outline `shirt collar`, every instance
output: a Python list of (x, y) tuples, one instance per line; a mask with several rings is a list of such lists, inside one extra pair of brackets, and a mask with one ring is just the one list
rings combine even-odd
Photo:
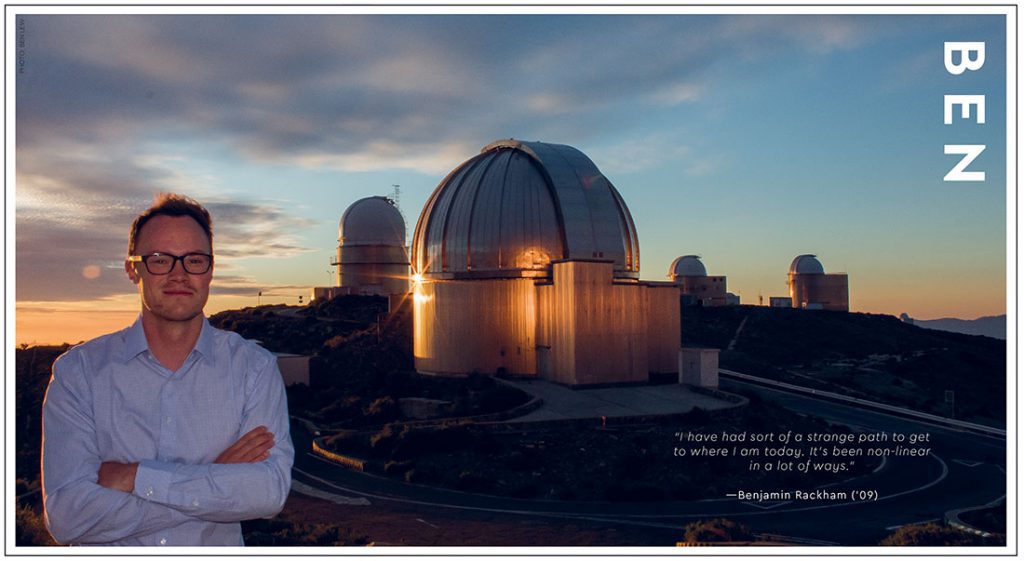
[(214, 356), (213, 352), (214, 348), (214, 329), (209, 323), (208, 319), (204, 316), (202, 320), (202, 326), (200, 334), (196, 344), (194, 350), (208, 360), (213, 360)]
[[(140, 354), (149, 350), (142, 322), (141, 313), (134, 323), (126, 331), (123, 361), (127, 362)], [(213, 360), (214, 338), (213, 329), (205, 315), (202, 321), (201, 332), (193, 350), (206, 359)]]
[(123, 361), (127, 362), (134, 358), (138, 355), (148, 350), (148, 345), (142, 324), (142, 316), (140, 314), (134, 323), (125, 331), (125, 343)]

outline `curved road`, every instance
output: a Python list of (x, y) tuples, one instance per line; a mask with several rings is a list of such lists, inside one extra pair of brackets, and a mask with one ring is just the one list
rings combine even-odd
[(671, 530), (681, 538), (681, 528), (695, 519), (721, 516), (744, 522), (757, 533), (789, 536), (799, 543), (818, 545), (874, 545), (899, 525), (941, 519), (946, 511), (985, 504), (1005, 496), (1005, 441), (830, 402), (724, 379), (723, 389), (753, 391), (789, 409), (873, 432), (929, 433), (932, 455), (922, 458), (890, 458), (872, 474), (826, 487), (834, 491), (871, 490), (881, 497), (875, 502), (802, 500), (757, 503), (728, 498), (689, 502), (625, 503), (524, 500), (464, 493), (405, 483), (340, 467), (302, 450), (311, 450), (311, 437), (296, 423), (292, 424), (297, 453), (294, 475), (298, 485), (352, 504), (368, 504), (385, 508), (389, 505), (429, 517), (444, 511), (462, 517), (486, 515), (490, 520), (507, 518), (511, 525), (524, 520), (578, 521), (606, 527), (641, 526)]

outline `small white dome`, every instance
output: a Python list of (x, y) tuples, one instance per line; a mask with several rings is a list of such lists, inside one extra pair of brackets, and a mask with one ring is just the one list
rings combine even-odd
[(339, 223), (339, 241), (344, 245), (382, 245), (404, 247), (406, 234), (404, 219), (392, 201), (386, 197), (374, 196), (361, 199), (352, 204), (344, 213)]
[(674, 260), (670, 267), (669, 274), (672, 277), (703, 277), (707, 276), (706, 268), (700, 260), (699, 256), (695, 255), (685, 255)]
[(792, 262), (789, 271), (790, 274), (824, 274), (824, 267), (814, 254), (804, 254), (796, 257)]

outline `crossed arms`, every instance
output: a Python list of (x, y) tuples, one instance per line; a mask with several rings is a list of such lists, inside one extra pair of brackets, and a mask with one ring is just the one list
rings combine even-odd
[(288, 432), (286, 400), (281, 379), (273, 361), (259, 374), (239, 425), (245, 434), (218, 455), (212, 464), (196, 464), (146, 459), (134, 463), (124, 458), (106, 458), (101, 454), (94, 421), (92, 388), (85, 376), (75, 375), (83, 365), (78, 357), (66, 356), (56, 364), (44, 405), (43, 484), (47, 527), (59, 543), (100, 544), (130, 541), (190, 522), (222, 523), (274, 516), (282, 508), (290, 487), (293, 450)]
[[(274, 444), (274, 435), (263, 426), (259, 426), (245, 434), (237, 441), (225, 450), (214, 460), (213, 464), (254, 463), (268, 459), (270, 451)], [(104, 461), (100, 466), (98, 473), (98, 485), (127, 493), (133, 493), (135, 486), (135, 481), (139, 463), (123, 463), (111, 461)]]

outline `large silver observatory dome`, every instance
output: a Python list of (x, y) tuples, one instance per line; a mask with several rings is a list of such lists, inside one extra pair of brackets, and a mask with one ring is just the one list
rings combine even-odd
[(357, 201), (347, 208), (341, 218), (339, 225), (339, 242), (346, 246), (361, 245), (383, 245), (404, 247), (406, 234), (404, 220), (401, 214), (390, 199), (380, 196), (371, 196)]
[(706, 268), (697, 255), (687, 255), (676, 258), (670, 266), (669, 273), (669, 277), (707, 277)]
[(614, 276), (621, 278), (637, 278), (639, 270), (639, 247), (635, 226), (628, 209), (618, 192), (585, 154), (570, 146), (509, 139), (488, 144), (477, 155), (456, 168), (439, 185), (428, 200), (418, 220), (412, 244), (412, 266), (415, 273), (440, 278), (540, 277), (550, 275), (550, 262), (564, 259), (609, 260), (614, 261)]
[(790, 274), (824, 274), (824, 267), (814, 254), (804, 254), (796, 257), (792, 262), (789, 271)]

